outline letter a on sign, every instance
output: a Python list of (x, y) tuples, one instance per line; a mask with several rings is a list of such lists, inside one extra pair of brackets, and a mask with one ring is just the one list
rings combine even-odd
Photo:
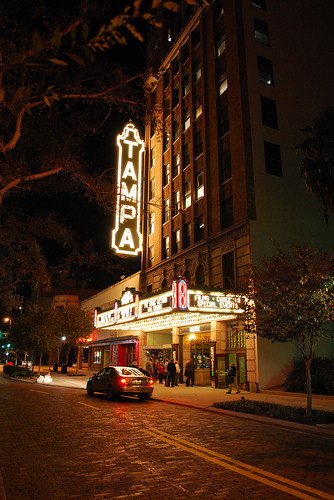
[(122, 254), (137, 255), (142, 249), (142, 237), (140, 224), (141, 220), (140, 206), (141, 200), (141, 176), (144, 147), (144, 142), (140, 139), (139, 132), (132, 123), (125, 126), (122, 134), (117, 136), (118, 154), (117, 202), (114, 228), (112, 232), (112, 246), (118, 254)]

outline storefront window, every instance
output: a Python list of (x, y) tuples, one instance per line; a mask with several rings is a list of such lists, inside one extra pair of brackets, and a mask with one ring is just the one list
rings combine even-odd
[(93, 363), (96, 364), (101, 364), (102, 360), (102, 352), (100, 351), (94, 351), (93, 354)]
[(210, 345), (208, 344), (192, 344), (191, 347), (191, 357), (194, 361), (195, 367), (197, 369), (210, 369)]

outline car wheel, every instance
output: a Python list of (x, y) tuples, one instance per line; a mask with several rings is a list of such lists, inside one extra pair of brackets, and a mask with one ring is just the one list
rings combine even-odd
[(107, 391), (107, 393), (109, 400), (114, 400), (115, 398), (115, 394), (112, 386), (110, 385), (109, 384)]
[(139, 401), (140, 400), (145, 400), (149, 399), (150, 395), (151, 394), (138, 394)]
[(89, 396), (93, 396), (94, 394), (94, 393), (91, 382), (90, 381), (87, 385), (87, 393)]

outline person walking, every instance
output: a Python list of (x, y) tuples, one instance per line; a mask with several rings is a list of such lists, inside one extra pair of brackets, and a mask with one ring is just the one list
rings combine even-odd
[(175, 363), (175, 367), (176, 371), (175, 376), (175, 386), (176, 386), (180, 385), (178, 383), (179, 379), (180, 369), (179, 363), (176, 359)]
[(194, 384), (194, 369), (195, 369), (193, 360), (191, 359), (189, 359), (189, 360), (186, 364), (185, 374), (187, 378), (186, 379), (186, 385), (187, 387), (195, 385)]
[(237, 380), (237, 371), (236, 367), (234, 363), (231, 363), (230, 365), (230, 369), (227, 376), (228, 389), (227, 394), (230, 394), (232, 390), (232, 386), (234, 385), (237, 394), (241, 392), (240, 391)]
[(168, 376), (167, 386), (170, 387), (174, 387), (174, 382), (175, 378), (176, 370), (175, 364), (173, 359), (171, 359), (167, 366)]
[(149, 373), (152, 378), (154, 379), (154, 368), (152, 360), (152, 358), (149, 358), (149, 359), (146, 364), (145, 370)]

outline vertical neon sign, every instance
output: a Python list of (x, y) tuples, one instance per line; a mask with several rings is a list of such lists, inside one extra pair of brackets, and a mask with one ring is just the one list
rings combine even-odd
[(141, 215), (140, 211), (141, 195), (141, 177), (144, 148), (144, 143), (140, 138), (138, 130), (130, 123), (125, 126), (122, 134), (117, 136), (118, 154), (117, 204), (116, 209), (115, 227), (112, 232), (112, 246), (116, 251), (116, 253), (133, 255), (137, 255), (142, 249), (142, 236), (140, 228)]
[(180, 278), (172, 281), (172, 308), (175, 309), (188, 309), (188, 288), (187, 283), (184, 278)]

